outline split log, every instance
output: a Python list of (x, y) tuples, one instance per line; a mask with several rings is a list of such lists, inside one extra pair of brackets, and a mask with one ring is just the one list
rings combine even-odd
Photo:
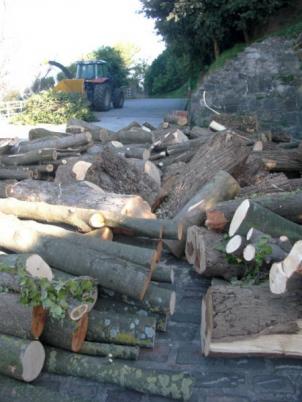
[(302, 313), (302, 295), (301, 290), (286, 295), (278, 296), (271, 294), (267, 286), (242, 287), (236, 286), (216, 286), (209, 289), (202, 303), (202, 326), (201, 331), (202, 351), (205, 356), (219, 355), (228, 357), (245, 355), (301, 357), (301, 331), (300, 324)]
[[(294, 222), (302, 223), (302, 191), (298, 191), (296, 192), (288, 192), (272, 194), (262, 196), (253, 198), (253, 202), (254, 202), (287, 219)], [(242, 198), (219, 203), (213, 208), (207, 211), (207, 216), (206, 225), (210, 230), (223, 231), (227, 230), (236, 210), (244, 200)]]
[(108, 362), (108, 360), (90, 356), (85, 356), (61, 351), (57, 349), (46, 348), (46, 357), (45, 370), (48, 372), (61, 375), (68, 375), (85, 378), (93, 381), (117, 384), (123, 387), (132, 389), (139, 392), (158, 395), (175, 399), (189, 400), (192, 393), (192, 385), (193, 381), (189, 375), (181, 372), (177, 372), (140, 369), (117, 362)]
[(68, 133), (61, 132), (57, 132), (51, 131), (41, 127), (37, 127), (30, 129), (28, 135), (30, 141), (37, 140), (45, 139), (45, 137), (65, 137), (69, 135)]
[(239, 168), (245, 161), (250, 151), (245, 146), (245, 142), (237, 136), (227, 132), (215, 134), (207, 143), (200, 147), (191, 161), (187, 165), (183, 173), (177, 180), (173, 193), (171, 193), (167, 201), (164, 205), (164, 209), (174, 216), (200, 189), (203, 186), (215, 176), (220, 170), (224, 170), (230, 174), (236, 175), (236, 171), (238, 172)]
[(155, 217), (151, 212), (150, 206), (140, 196), (126, 195), (122, 195), (110, 193), (105, 193), (102, 189), (97, 186), (85, 181), (81, 182), (73, 183), (69, 185), (61, 185), (51, 182), (32, 180), (24, 180), (18, 183), (5, 185), (6, 196), (25, 201), (38, 202), (47, 202), (51, 204), (58, 204), (71, 207), (86, 208), (108, 211), (138, 218), (144, 218), (151, 219)]
[(41, 338), (42, 342), (46, 344), (75, 352), (79, 352), (83, 345), (85, 341), (87, 333), (88, 327), (88, 315), (87, 313), (81, 317), (80, 320), (76, 321), (71, 320), (65, 317), (63, 320), (60, 320), (49, 317), (46, 323), (44, 331)]
[(226, 254), (231, 254), (239, 258), (242, 258), (243, 252), (245, 248), (246, 244), (246, 239), (243, 237), (239, 235), (236, 235), (230, 239), (226, 245), (226, 250), (225, 248)]
[(128, 162), (126, 158), (118, 154), (106, 149), (91, 166), (86, 173), (85, 179), (101, 187), (103, 190), (119, 194), (138, 194), (151, 205), (153, 204), (160, 190), (156, 183), (147, 175)]
[[(225, 279), (230, 279), (233, 277), (240, 277), (244, 274), (244, 269), (241, 265), (229, 264), (227, 261), (226, 254), (224, 251), (224, 245), (223, 236), (217, 233), (206, 230), (205, 228), (195, 226), (190, 228), (190, 240), (193, 236), (193, 241), (188, 240), (186, 247), (186, 253), (188, 261), (193, 261), (194, 268), (197, 273), (207, 277), (221, 277)], [(191, 257), (195, 256), (194, 261)]]
[(98, 300), (95, 305), (95, 309), (102, 312), (124, 315), (129, 315), (143, 317), (150, 317), (156, 319), (156, 330), (162, 332), (166, 332), (167, 328), (167, 323), (168, 319), (167, 314), (151, 312), (144, 308), (140, 303), (136, 303), (135, 301), (131, 301), (131, 304), (116, 300), (111, 297), (105, 298), (109, 296), (107, 292), (106, 295)]
[(257, 194), (261, 195), (262, 194), (268, 193), (289, 192), (293, 192), (297, 190), (302, 190), (302, 178), (294, 179), (289, 179), (283, 174), (276, 174), (276, 176), (272, 178), (269, 176), (256, 185), (251, 186), (243, 187), (240, 192), (239, 197), (244, 197), (246, 198), (254, 196)]
[(101, 285), (133, 297), (140, 300), (144, 297), (150, 281), (152, 272), (150, 268), (143, 267), (118, 258), (102, 254), (94, 250), (85, 248), (64, 239), (45, 238), (38, 232), (27, 227), (15, 217), (8, 215), (0, 214), (0, 245), (15, 252), (38, 252), (44, 260), (52, 266), (54, 266), (63, 271), (76, 275), (82, 275), (83, 273), (96, 279)]
[(137, 346), (149, 348), (153, 348), (155, 340), (156, 320), (152, 317), (146, 317), (128, 314), (123, 314), (103, 312), (94, 310), (89, 313), (89, 321), (87, 335), (87, 340), (95, 342), (103, 342), (126, 345), (133, 346)]
[(270, 289), (272, 293), (277, 294), (281, 294), (285, 293), (290, 290), (297, 289), (302, 289), (302, 241), (297, 241), (294, 245), (287, 257), (283, 261), (274, 263), (271, 268), (269, 277), (270, 281)]
[(286, 219), (255, 202), (248, 200), (244, 200), (236, 210), (234, 215), (230, 224), (229, 233), (230, 237), (236, 234), (246, 235), (250, 228), (252, 227), (272, 236), (273, 237), (279, 237), (283, 235), (287, 236), (289, 240), (296, 241), (302, 238), (302, 226), (301, 226)]
[(14, 293), (0, 293), (0, 333), (26, 339), (38, 339), (41, 335), (44, 329), (46, 320), (46, 312), (41, 306), (33, 307), (21, 304), (19, 300), (20, 296)]
[[(214, 206), (217, 202), (234, 198), (239, 193), (240, 189), (239, 185), (235, 179), (226, 172), (220, 170), (211, 181), (204, 186), (194, 196), (176, 215), (173, 220), (183, 222), (185, 227), (185, 234), (188, 227), (202, 224), (205, 218), (206, 211)], [(173, 254), (178, 257), (181, 257), (185, 248), (185, 239), (178, 241), (165, 241), (165, 243)]]
[(131, 158), (127, 160), (138, 169), (152, 178), (159, 187), (161, 186), (161, 173), (160, 171), (155, 164), (148, 160), (143, 160)]
[(25, 141), (18, 144), (17, 150), (16, 150), (18, 154), (27, 153), (31, 151), (44, 149), (48, 148), (52, 148), (57, 150), (72, 147), (76, 147), (84, 145), (92, 141), (92, 137), (90, 133), (83, 133), (79, 134), (65, 136), (61, 138), (43, 139), (39, 141)]
[(112, 344), (104, 343), (91, 342), (85, 341), (80, 350), (79, 353), (94, 356), (100, 356), (109, 357), (109, 359), (118, 359), (137, 360), (139, 355), (139, 347), (135, 346), (116, 345)]
[(128, 147), (127, 149), (126, 147), (125, 157), (128, 158), (134, 158), (142, 160), (148, 160), (150, 157), (150, 152), (148, 149), (144, 148), (132, 148)]
[(0, 158), (0, 163), (4, 165), (16, 166), (21, 165), (28, 165), (44, 161), (52, 161), (57, 159), (57, 151), (52, 148), (45, 148), (43, 149), (37, 149), (24, 153), (19, 153), (15, 155), (2, 155)]
[(45, 352), (42, 344), (38, 341), (31, 341), (5, 335), (0, 334), (0, 373), (13, 378), (27, 382), (31, 382), (39, 376), (43, 367), (45, 359)]
[(68, 119), (66, 131), (69, 133), (78, 133), (87, 131), (91, 134), (94, 141), (98, 141), (104, 143), (108, 142), (110, 140), (111, 134), (110, 130), (100, 127), (96, 125), (79, 119), (73, 118), (72, 117), (69, 121)]

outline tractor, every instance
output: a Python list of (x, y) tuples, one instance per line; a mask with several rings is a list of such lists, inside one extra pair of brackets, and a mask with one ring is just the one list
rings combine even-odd
[(54, 88), (54, 90), (70, 93), (80, 93), (85, 94), (93, 109), (97, 111), (108, 111), (111, 107), (111, 103), (114, 108), (122, 108), (124, 104), (124, 94), (122, 88), (118, 86), (114, 78), (110, 73), (110, 68), (107, 62), (103, 60), (90, 60), (77, 62), (76, 77), (65, 67), (61, 64), (55, 61), (49, 61), (48, 64), (55, 66), (61, 69), (66, 77), (66, 78), (58, 83)]

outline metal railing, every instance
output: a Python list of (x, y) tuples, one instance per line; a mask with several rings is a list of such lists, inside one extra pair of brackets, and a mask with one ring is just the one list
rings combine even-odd
[(0, 101), (0, 118), (8, 118), (14, 115), (23, 111), (25, 106), (26, 101)]

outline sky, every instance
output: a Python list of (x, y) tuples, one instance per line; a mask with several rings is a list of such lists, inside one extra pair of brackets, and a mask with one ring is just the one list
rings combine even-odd
[(0, 0), (0, 58), (9, 60), (10, 80), (18, 87), (24, 86), (28, 82), (42, 69), (41, 64), (47, 60), (56, 60), (67, 65), (103, 45), (111, 46), (118, 42), (132, 43), (141, 49), (138, 57), (145, 59), (150, 63), (164, 48), (164, 44), (156, 33), (154, 27), (154, 21), (145, 18), (143, 14), (137, 13), (141, 8), (140, 0)]

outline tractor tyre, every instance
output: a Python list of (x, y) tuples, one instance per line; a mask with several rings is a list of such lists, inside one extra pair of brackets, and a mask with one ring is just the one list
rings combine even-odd
[(110, 85), (106, 84), (97, 84), (99, 85), (95, 85), (93, 97), (93, 106), (94, 110), (99, 111), (106, 111), (110, 110), (111, 106), (112, 98), (111, 88)]
[(123, 108), (124, 104), (124, 100), (125, 100), (123, 91), (120, 89), (118, 88), (114, 90), (113, 95), (113, 104), (114, 108)]

